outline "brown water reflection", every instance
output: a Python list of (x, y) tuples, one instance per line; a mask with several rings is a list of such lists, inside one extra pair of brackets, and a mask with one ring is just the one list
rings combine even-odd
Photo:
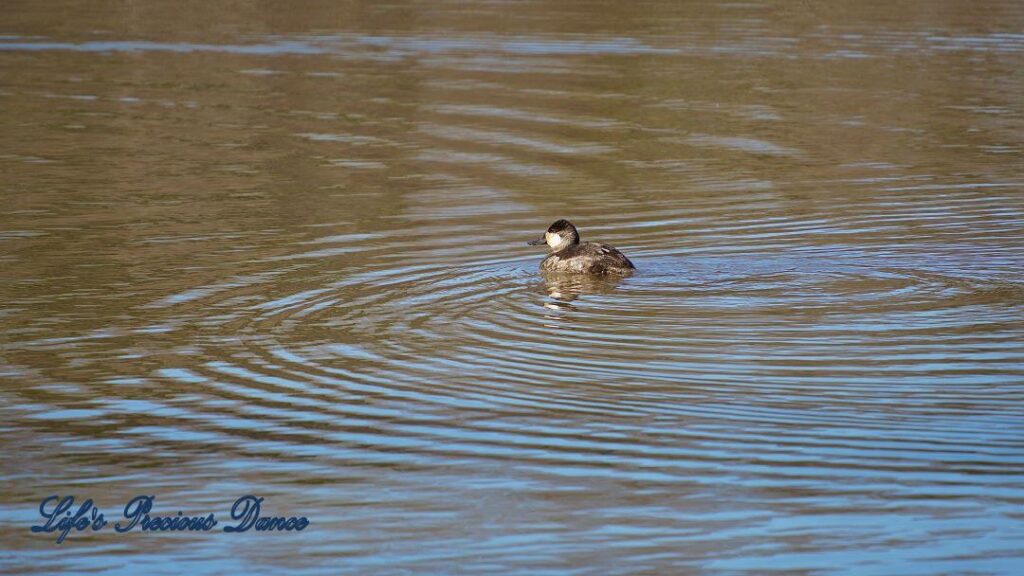
[[(5, 565), (16, 571), (256, 570), (287, 566), (313, 573), (488, 572), (1014, 573), (1024, 539), (1024, 311), (1023, 257), (1024, 9), (1019, 3), (910, 2), (845, 4), (668, 2), (346, 3), (178, 5), (12, 2), (0, 18), (0, 194), (0, 519)], [(313, 525), (301, 534), (72, 534), (61, 548), (30, 530), (40, 499), (54, 493), (92, 497), (111, 518), (135, 494), (155, 494), (162, 511), (222, 515), (238, 495), (263, 495), (272, 513), (308, 515)], [(521, 242), (562, 216), (627, 253), (641, 272), (620, 282), (542, 277), (536, 269), (542, 255)]]

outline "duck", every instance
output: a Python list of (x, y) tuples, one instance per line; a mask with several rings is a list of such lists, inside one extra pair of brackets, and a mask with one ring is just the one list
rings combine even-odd
[(530, 241), (527, 245), (536, 245), (547, 244), (551, 252), (540, 264), (540, 271), (598, 275), (627, 275), (636, 270), (634, 264), (616, 248), (606, 244), (594, 242), (580, 242), (579, 232), (572, 223), (565, 219), (559, 219), (549, 227), (542, 238)]

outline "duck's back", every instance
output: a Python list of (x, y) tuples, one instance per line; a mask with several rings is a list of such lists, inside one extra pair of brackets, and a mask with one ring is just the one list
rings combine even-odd
[(593, 274), (626, 274), (635, 269), (633, 263), (617, 249), (609, 245), (593, 242), (584, 242), (551, 254), (541, 262), (541, 268), (545, 270)]

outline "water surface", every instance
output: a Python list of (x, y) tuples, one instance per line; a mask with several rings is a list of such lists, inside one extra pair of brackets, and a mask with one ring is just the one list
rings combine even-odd
[[(1018, 2), (893, 2), (824, 7), (790, 2), (434, 2), (178, 5), (13, 2), (0, 18), (0, 454), (0, 556), (17, 574), (85, 570), (170, 572), (293, 569), (301, 573), (1014, 573), (1024, 561), (1024, 74), (1024, 7)], [(29, 531), (40, 499), (54, 493), (91, 497), (111, 517), (135, 494), (155, 494), (162, 513), (225, 513), (237, 496), (264, 496), (269, 513), (307, 515), (312, 525), (300, 534), (72, 534), (62, 546)], [(574, 220), (584, 237), (618, 245), (641, 270), (623, 281), (543, 277), (536, 270), (542, 254), (524, 244), (562, 217)]]

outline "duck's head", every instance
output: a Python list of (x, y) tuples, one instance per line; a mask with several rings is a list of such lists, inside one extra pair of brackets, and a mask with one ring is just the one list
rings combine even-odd
[(579, 244), (579, 235), (576, 229), (572, 223), (564, 219), (560, 219), (553, 223), (547, 230), (542, 238), (528, 242), (529, 245), (534, 245), (547, 244), (554, 253), (573, 245)]

